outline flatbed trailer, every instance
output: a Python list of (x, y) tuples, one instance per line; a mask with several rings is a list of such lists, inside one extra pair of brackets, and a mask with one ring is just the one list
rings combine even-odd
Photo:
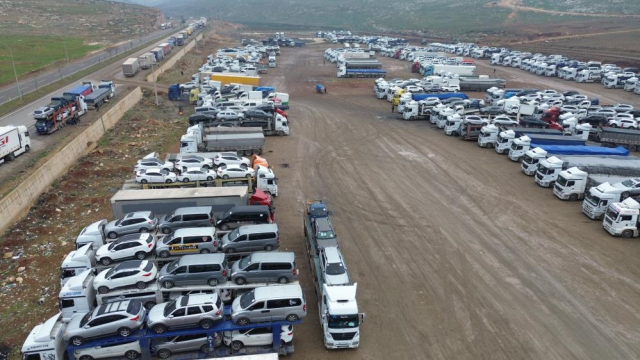
[[(185, 356), (186, 353), (181, 353), (170, 359), (192, 359), (201, 358), (206, 356), (221, 357), (266, 353), (277, 353), (281, 355), (286, 355), (294, 352), (294, 348), (292, 344), (281, 344), (281, 327), (284, 325), (296, 325), (302, 323), (301, 319), (295, 322), (281, 321), (257, 323), (253, 323), (243, 326), (236, 325), (230, 320), (231, 312), (231, 306), (225, 306), (224, 311), (224, 318), (227, 319), (216, 323), (209, 329), (196, 328), (179, 330), (170, 330), (160, 334), (156, 334), (149, 329), (145, 328), (136, 331), (129, 337), (114, 336), (88, 341), (84, 344), (80, 346), (66, 345), (66, 351), (67, 355), (70, 360), (76, 360), (75, 355), (76, 350), (120, 344), (135, 341), (139, 341), (142, 352), (140, 358), (145, 360), (155, 358), (152, 355), (151, 340), (161, 338), (171, 338), (176, 336), (185, 335), (206, 334), (210, 340), (208, 346), (201, 349), (207, 351), (193, 352), (191, 356)], [(229, 332), (237, 330), (246, 330), (256, 328), (264, 328), (268, 327), (272, 329), (273, 341), (271, 346), (267, 347), (245, 347), (237, 351), (224, 346), (214, 347), (215, 334), (218, 333), (221, 337), (224, 332)]]

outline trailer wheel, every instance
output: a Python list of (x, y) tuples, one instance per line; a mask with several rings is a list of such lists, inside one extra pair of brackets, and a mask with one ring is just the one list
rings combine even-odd
[(621, 237), (624, 238), (630, 238), (634, 235), (633, 234), (632, 230), (626, 230), (622, 232)]

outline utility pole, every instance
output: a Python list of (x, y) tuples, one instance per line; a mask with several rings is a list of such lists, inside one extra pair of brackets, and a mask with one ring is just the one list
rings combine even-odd
[(18, 82), (18, 77), (15, 65), (13, 54), (11, 49), (7, 44), (1, 43), (3, 45), (9, 50), (15, 79), (16, 83), (20, 98), (22, 101), (22, 93), (20, 87), (19, 80)]
[(155, 98), (156, 106), (159, 106), (158, 96), (157, 92), (156, 77), (154, 67), (155, 69), (155, 64), (152, 64), (152, 72), (154, 80), (154, 88)]

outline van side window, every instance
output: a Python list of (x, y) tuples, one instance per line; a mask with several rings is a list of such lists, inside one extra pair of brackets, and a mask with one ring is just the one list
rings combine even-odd
[(262, 266), (262, 270), (290, 270), (291, 268), (291, 264), (289, 263), (263, 263)]
[(181, 266), (183, 267), (180, 267), (173, 272), (173, 274), (181, 274), (186, 273), (187, 267), (185, 266)]
[(258, 302), (251, 306), (250, 306), (248, 310), (253, 310), (260, 309), (264, 308), (264, 302), (262, 301), (260, 302)]
[(185, 237), (184, 240), (184, 244), (195, 244), (202, 243), (210, 241), (211, 238), (208, 236), (192, 236), (190, 237)]
[(189, 267), (189, 273), (202, 273), (207, 272), (220, 271), (221, 269), (220, 265), (216, 264), (206, 264), (202, 265), (193, 265)]
[(259, 269), (260, 264), (259, 263), (255, 263), (250, 265), (244, 270), (249, 271), (254, 271)]
[(299, 306), (301, 303), (300, 299), (279, 299), (277, 300), (270, 300), (267, 302), (267, 306), (269, 309), (278, 308), (282, 308), (294, 306)]
[(191, 214), (189, 215), (183, 215), (183, 221), (191, 221), (208, 220), (208, 215), (206, 214)]

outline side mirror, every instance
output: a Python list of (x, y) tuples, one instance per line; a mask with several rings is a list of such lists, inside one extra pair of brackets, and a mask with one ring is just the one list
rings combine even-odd
[(360, 322), (363, 323), (364, 323), (366, 315), (365, 313), (360, 313)]
[(82, 328), (87, 329), (91, 328), (90, 327), (89, 325), (86, 325)]

